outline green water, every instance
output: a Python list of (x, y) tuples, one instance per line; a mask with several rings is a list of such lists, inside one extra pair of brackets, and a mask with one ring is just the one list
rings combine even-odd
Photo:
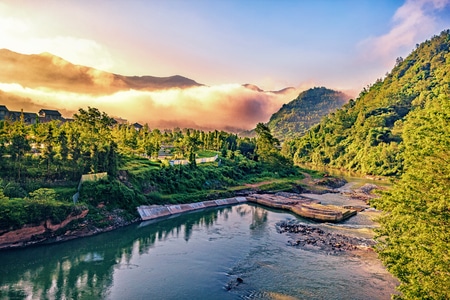
[[(0, 299), (389, 299), (395, 287), (395, 281), (372, 255), (362, 258), (352, 255), (331, 256), (319, 251), (308, 251), (287, 246), (288, 236), (277, 233), (275, 225), (279, 220), (294, 219), (293, 215), (248, 204), (243, 204), (235, 206), (205, 210), (151, 223), (142, 223), (95, 236), (62, 243), (4, 252), (0, 252)], [(239, 277), (244, 281), (239, 284), (235, 280)]]

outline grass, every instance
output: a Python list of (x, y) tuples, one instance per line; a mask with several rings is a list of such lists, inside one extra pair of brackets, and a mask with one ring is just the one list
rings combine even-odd
[(316, 179), (323, 178), (326, 173), (322, 171), (312, 170), (314, 169), (308, 169), (300, 167), (301, 172), (309, 174), (313, 179)]
[(205, 150), (201, 150), (197, 152), (196, 153), (196, 158), (204, 158), (213, 157), (219, 153), (218, 151)]
[(69, 200), (72, 201), (72, 197), (77, 191), (77, 186), (67, 187), (69, 186), (64, 186), (62, 187), (53, 187), (52, 189), (56, 192), (58, 200), (59, 199), (61, 199), (61, 201)]
[(160, 168), (161, 164), (161, 163), (153, 161), (150, 160), (145, 158), (133, 157), (134, 158), (130, 158), (124, 159), (124, 165), (119, 169), (124, 170), (125, 170), (134, 175), (138, 175), (142, 173), (144, 173), (150, 170), (155, 170)]

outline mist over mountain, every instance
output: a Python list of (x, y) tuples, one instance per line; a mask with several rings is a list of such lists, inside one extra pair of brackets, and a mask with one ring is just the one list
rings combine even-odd
[(220, 129), (235, 132), (251, 129), (259, 122), (266, 122), (279, 107), (290, 100), (298, 92), (293, 88), (288, 88), (277, 91), (265, 91), (253, 85), (229, 84), (210, 86), (203, 85), (191, 79), (178, 75), (167, 77), (143, 76), (125, 76), (106, 72), (85, 66), (75, 65), (61, 58), (48, 53), (25, 55), (5, 49), (0, 49), (0, 91), (2, 95), (1, 104), (13, 110), (37, 111), (42, 108), (60, 110), (63, 115), (70, 118), (80, 108), (95, 107), (113, 116), (117, 116), (132, 122), (148, 123), (152, 128), (190, 127), (206, 130)]

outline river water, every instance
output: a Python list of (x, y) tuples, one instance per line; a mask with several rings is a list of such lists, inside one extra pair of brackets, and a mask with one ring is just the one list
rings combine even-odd
[[(135, 224), (115, 231), (62, 243), (4, 252), (0, 252), (0, 299), (389, 299), (395, 288), (396, 281), (381, 265), (374, 253), (329, 255), (318, 250), (305, 250), (286, 245), (290, 236), (276, 232), (276, 223), (288, 219), (306, 223), (312, 223), (285, 212), (267, 209), (251, 204), (242, 204), (234, 206), (210, 209), (190, 213), (155, 222)], [(364, 225), (355, 226), (354, 221), (347, 225), (314, 224), (326, 228), (358, 235)]]

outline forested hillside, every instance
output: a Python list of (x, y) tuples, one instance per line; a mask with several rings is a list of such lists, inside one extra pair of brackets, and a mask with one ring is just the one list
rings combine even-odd
[(379, 79), (372, 86), (362, 91), (356, 100), (352, 100), (340, 109), (324, 118), (303, 137), (292, 143), (293, 147), (290, 151), (294, 153), (294, 160), (298, 163), (310, 163), (361, 172), (366, 174), (381, 175), (400, 175), (404, 170), (403, 143), (403, 129), (406, 123), (410, 112), (419, 109), (426, 109), (434, 101), (440, 97), (448, 98), (450, 78), (450, 39), (448, 30), (421, 44), (405, 59), (398, 58), (395, 66), (384, 80)]
[(391, 273), (401, 281), (399, 289), (402, 293), (398, 298), (407, 299), (450, 299), (450, 260), (449, 256), (450, 242), (450, 148), (450, 30), (446, 31), (421, 44), (405, 59), (398, 58), (395, 66), (384, 80), (379, 80), (368, 89), (363, 91), (356, 100), (352, 100), (342, 108), (326, 117), (303, 137), (288, 143), (290, 151), (295, 151), (295, 162), (305, 162), (379, 175), (394, 175), (398, 178), (393, 187), (371, 203), (384, 211), (384, 216), (380, 219), (381, 227), (378, 231), (377, 251)]
[(275, 137), (282, 141), (287, 138), (300, 137), (312, 126), (320, 122), (321, 118), (339, 108), (350, 99), (344, 93), (321, 87), (316, 87), (300, 93), (298, 97), (290, 102), (282, 106), (280, 110), (271, 116), (268, 126)]
[(399, 288), (405, 299), (450, 299), (450, 259), (449, 255), (450, 241), (450, 103), (448, 90), (409, 114), (403, 130), (403, 141), (404, 173), (400, 181), (395, 184), (393, 188), (374, 203), (377, 208), (384, 210), (386, 214), (379, 220), (382, 226), (378, 231), (379, 235), (377, 249), (388, 270), (402, 282)]

